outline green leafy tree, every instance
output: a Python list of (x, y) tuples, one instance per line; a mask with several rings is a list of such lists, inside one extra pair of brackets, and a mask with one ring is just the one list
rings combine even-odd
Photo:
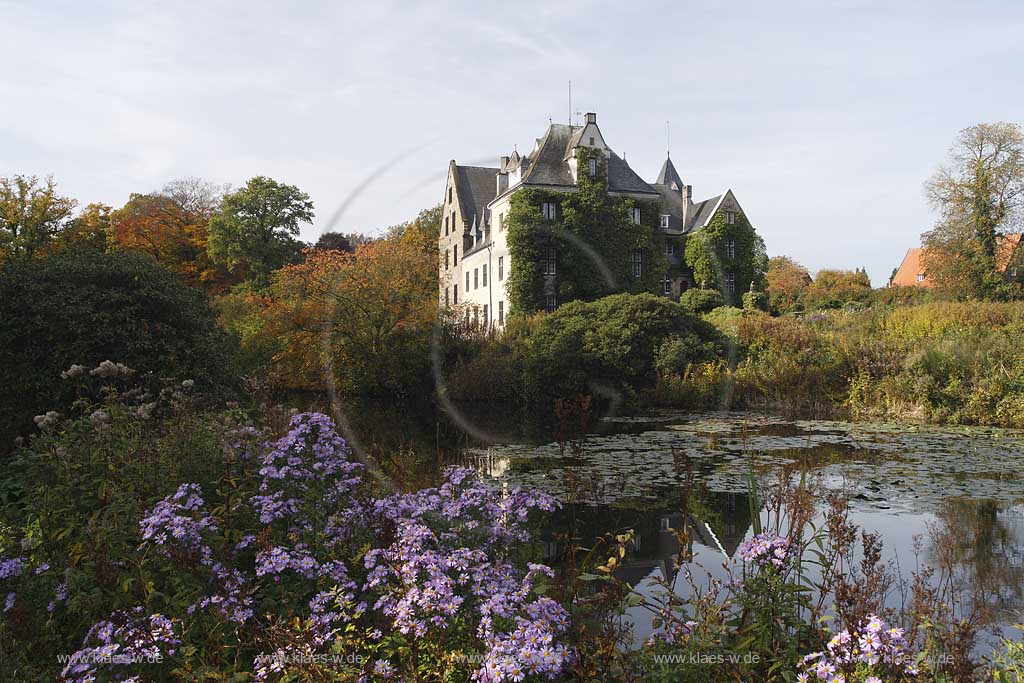
[(221, 208), (210, 220), (208, 250), (213, 261), (224, 265), (232, 272), (260, 285), (269, 282), (270, 273), (285, 265), (300, 260), (302, 244), (297, 238), (302, 223), (311, 223), (314, 217), (313, 204), (308, 195), (294, 186), (283, 184), (262, 175), (249, 180), (243, 188), (224, 197)]
[(63, 230), (58, 233), (51, 249), (54, 253), (83, 251), (104, 252), (109, 245), (112, 207), (99, 203), (91, 203), (82, 210), (79, 215), (67, 222)]
[(51, 176), (41, 180), (35, 176), (15, 175), (10, 177), (0, 177), (0, 260), (22, 257), (30, 258), (44, 254), (70, 219), (77, 202), (72, 199), (60, 196), (56, 190), (56, 184)]
[[(598, 158), (597, 173), (592, 179), (586, 172), (579, 175), (577, 193), (562, 193), (531, 189), (520, 190), (513, 197), (505, 223), (511, 261), (516, 264), (507, 277), (510, 314), (526, 314), (545, 308), (545, 278), (542, 261), (546, 250), (554, 249), (556, 257), (556, 296), (559, 304), (574, 300), (590, 301), (618, 291), (637, 292), (655, 291), (668, 266), (664, 256), (664, 244), (656, 234), (659, 211), (657, 202), (608, 195), (607, 186), (607, 163), (602, 153), (580, 147), (577, 151), (578, 164), (585, 169), (591, 156)], [(544, 202), (553, 202), (557, 207), (554, 220), (543, 216), (542, 207)], [(641, 265), (639, 277), (633, 270), (634, 254), (639, 254)], [(640, 208), (641, 221), (638, 226), (633, 220), (633, 208)]]
[(1018, 125), (1009, 123), (982, 123), (961, 131), (949, 153), (949, 160), (925, 183), (925, 195), (941, 215), (934, 229), (922, 236), (926, 275), (938, 288), (960, 298), (1003, 297), (1004, 281), (999, 272), (1000, 260), (999, 245), (1001, 236), (1019, 228), (1024, 208), (1024, 133)]
[[(708, 225), (688, 236), (684, 256), (685, 263), (691, 268), (695, 281), (705, 287), (717, 288), (722, 292), (727, 304), (736, 306), (744, 293), (753, 287), (763, 291), (768, 263), (764, 242), (755, 231), (743, 213), (737, 212), (733, 223), (728, 223), (725, 214), (720, 211), (711, 220)], [(731, 276), (732, 287), (728, 285)]]

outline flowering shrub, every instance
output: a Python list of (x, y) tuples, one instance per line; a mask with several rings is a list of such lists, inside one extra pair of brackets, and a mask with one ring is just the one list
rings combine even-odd
[[(547, 680), (566, 670), (574, 658), (565, 640), (569, 614), (544, 592), (553, 573), (548, 567), (520, 561), (532, 513), (555, 510), (552, 498), (517, 490), (502, 492), (485, 484), (474, 470), (450, 468), (438, 488), (374, 498), (345, 442), (325, 415), (309, 413), (292, 416), (286, 435), (270, 442), (249, 426), (224, 431), (227, 474), (215, 479), (175, 484), (171, 494), (153, 502), (137, 518), (134, 535), (137, 550), (117, 559), (127, 592), (140, 598), (136, 605), (114, 609), (82, 631), (85, 636), (60, 673), (60, 681), (85, 683), (176, 678), (180, 671), (236, 672), (257, 681), (338, 679), (344, 681), (411, 680), (422, 670), (439, 671), (446, 679), (488, 681)], [(0, 609), (19, 600), (20, 590), (3, 590), (46, 571), (51, 604), (79, 604), (78, 584), (51, 586), (60, 576), (29, 556), (0, 557)], [(81, 428), (111, 439), (122, 420), (145, 420), (134, 412), (112, 409), (102, 427), (83, 417)], [(0, 611), (0, 635), (8, 628)], [(146, 590), (135, 592), (136, 578)]]
[(739, 549), (739, 555), (743, 561), (762, 568), (771, 567), (781, 570), (794, 555), (794, 546), (791, 540), (783, 536), (779, 536), (770, 532), (763, 532), (744, 542)]
[(801, 662), (803, 670), (797, 677), (798, 683), (805, 683), (813, 679), (827, 681), (831, 683), (875, 683), (914, 680), (920, 672), (915, 659), (911, 654), (902, 628), (888, 627), (883, 620), (872, 614), (852, 632), (844, 628), (829, 640), (826, 650), (808, 654)]

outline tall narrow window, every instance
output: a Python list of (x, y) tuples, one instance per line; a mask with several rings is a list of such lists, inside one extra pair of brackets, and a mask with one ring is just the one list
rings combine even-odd
[(633, 207), (632, 212), (633, 223), (639, 225), (641, 222), (641, 207)]
[(489, 325), (489, 314), (488, 305), (484, 303), (483, 310), (483, 317), (485, 325)]
[(557, 258), (556, 250), (552, 248), (545, 249), (542, 267), (542, 271), (544, 275), (556, 275), (556, 262)]
[(456, 231), (456, 227), (455, 212), (451, 210), (450, 217), (451, 229), (454, 233)]
[(557, 307), (557, 302), (555, 294), (547, 294), (545, 304), (546, 311), (550, 312), (554, 311)]
[(449, 187), (448, 192), (448, 203), (450, 204), (452, 201), (452, 189), (453, 188)]
[(456, 284), (454, 285), (453, 286), (453, 305), (457, 305), (458, 303), (458, 285)]
[(482, 267), (482, 286), (487, 287), (488, 285), (488, 268), (485, 263)]
[(447, 236), (449, 233), (449, 220), (448, 216), (445, 216), (444, 221), (444, 234)]
[(663, 296), (672, 296), (672, 282), (668, 277), (664, 277), (661, 281), (661, 288)]
[(499, 281), (503, 281), (504, 270), (503, 265), (503, 256), (498, 256), (498, 275)]
[(634, 278), (638, 278), (642, 277), (643, 271), (643, 254), (641, 250), (634, 250), (632, 254), (632, 273)]
[(662, 214), (660, 217), (660, 227), (664, 229), (669, 228), (669, 224), (670, 216), (666, 214)]
[(466, 276), (466, 288), (467, 296), (470, 289), (470, 273), (467, 269), (465, 276)]
[(450, 297), (449, 292), (449, 290), (446, 286), (445, 291), (444, 298), (446, 307), (449, 306), (449, 301)]
[(731, 273), (726, 273), (726, 287), (727, 291), (731, 294), (735, 294), (735, 274), (730, 272)]
[(445, 270), (449, 270), (450, 268), (450, 254), (449, 250), (445, 250), (445, 256), (444, 260), (445, 266)]
[(735, 240), (732, 238), (728, 238), (726, 245), (726, 254), (727, 258), (731, 259), (735, 259)]
[(452, 264), (453, 266), (457, 265), (458, 261), (458, 248), (457, 244), (453, 246), (453, 259)]
[(499, 325), (504, 325), (504, 302), (499, 300), (498, 305), (498, 321)]
[(544, 202), (542, 205), (542, 209), (543, 217), (547, 220), (554, 220), (556, 216), (556, 204), (553, 202)]
[(597, 159), (592, 158), (588, 160), (588, 168), (590, 177), (596, 177), (597, 173)]
[(727, 224), (735, 224), (736, 220), (736, 213), (733, 211), (725, 211), (725, 219)]
[(674, 255), (675, 251), (674, 246), (674, 242), (668, 239), (665, 244), (665, 253), (668, 257)]
[(499, 232), (503, 231), (504, 225), (504, 214), (499, 212), (498, 217), (498, 228)]

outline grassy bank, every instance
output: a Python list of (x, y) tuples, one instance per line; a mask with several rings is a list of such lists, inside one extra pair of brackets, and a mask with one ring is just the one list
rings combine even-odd
[(803, 415), (1024, 427), (1024, 303), (936, 302), (856, 311), (825, 311), (803, 316), (772, 317), (758, 312), (717, 309), (704, 317), (732, 341), (733, 357), (689, 365), (683, 372), (662, 374), (659, 378), (654, 400), (662, 404), (702, 407), (725, 404), (735, 408), (763, 409)]

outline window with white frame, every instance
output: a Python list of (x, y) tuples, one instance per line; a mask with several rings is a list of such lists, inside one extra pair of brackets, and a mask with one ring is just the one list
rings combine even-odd
[(664, 277), (661, 281), (661, 290), (663, 295), (667, 296), (671, 296), (672, 292), (672, 281), (668, 277)]
[(485, 263), (482, 267), (482, 286), (487, 287), (488, 285), (488, 268)]
[(735, 238), (728, 238), (726, 244), (726, 254), (727, 258), (731, 259), (735, 258)]
[(724, 212), (726, 223), (729, 224), (735, 224), (736, 220), (736, 213), (733, 211), (726, 211)]
[(735, 274), (730, 272), (725, 274), (726, 286), (727, 293), (734, 294), (736, 290), (735, 285)]
[(499, 232), (503, 231), (504, 225), (504, 214), (499, 212), (498, 217), (498, 228)]
[(592, 158), (588, 160), (588, 168), (590, 177), (596, 177), (597, 173), (597, 159)]
[(557, 307), (557, 300), (555, 294), (547, 294), (545, 304), (546, 311), (550, 312), (554, 311)]
[(660, 227), (664, 229), (669, 228), (670, 215), (666, 214), (660, 214)]
[(543, 275), (556, 275), (557, 259), (557, 254), (554, 248), (545, 249), (542, 267), (542, 271)]
[(632, 219), (634, 224), (639, 225), (641, 222), (641, 208), (637, 206), (632, 208)]
[(504, 270), (503, 263), (503, 256), (498, 256), (498, 275), (499, 281), (503, 281)]
[(668, 257), (674, 255), (675, 251), (675, 247), (674, 242), (670, 240), (666, 240), (665, 245), (665, 253)]
[(556, 217), (556, 204), (553, 202), (543, 202), (542, 207), (542, 211), (544, 219), (549, 220), (554, 220)]
[(634, 278), (638, 278), (642, 277), (643, 271), (643, 254), (641, 250), (634, 250), (632, 254), (632, 273)]
[(499, 300), (498, 305), (498, 320), (499, 324), (504, 324), (504, 302)]
[(489, 314), (488, 305), (484, 303), (483, 308), (483, 317), (485, 325), (489, 325)]
[(474, 290), (479, 288), (479, 269), (474, 267), (473, 274), (473, 286)]

